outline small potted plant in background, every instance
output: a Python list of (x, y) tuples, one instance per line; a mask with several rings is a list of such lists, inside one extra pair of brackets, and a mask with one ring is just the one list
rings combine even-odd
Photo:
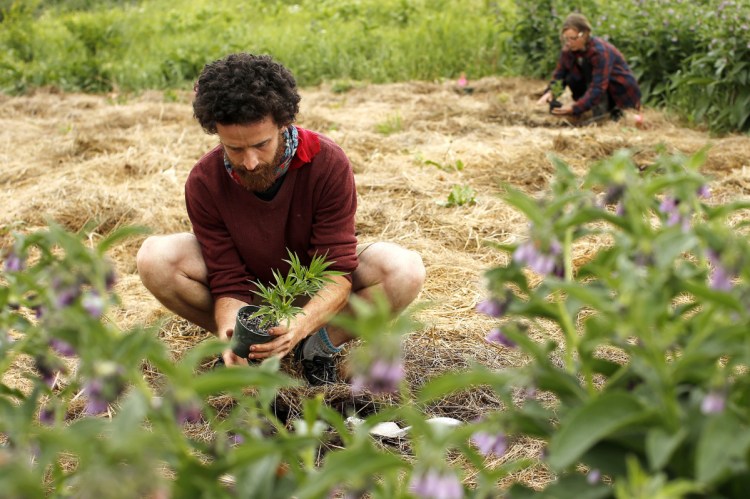
[(549, 112), (552, 113), (554, 109), (562, 107), (562, 103), (558, 99), (562, 94), (564, 89), (562, 81), (556, 79), (550, 86), (550, 90), (552, 95), (549, 104)]
[(308, 266), (302, 265), (298, 256), (288, 250), (290, 268), (285, 279), (279, 271), (273, 270), (274, 282), (268, 285), (258, 282), (254, 282), (258, 290), (253, 292), (262, 299), (261, 305), (246, 305), (239, 310), (231, 343), (233, 353), (246, 359), (251, 345), (265, 343), (274, 339), (267, 331), (285, 321), (288, 322), (303, 310), (295, 303), (297, 298), (302, 296), (313, 297), (327, 282), (332, 282), (331, 277), (345, 274), (341, 272), (327, 269), (335, 262), (326, 260), (325, 255), (316, 255)]

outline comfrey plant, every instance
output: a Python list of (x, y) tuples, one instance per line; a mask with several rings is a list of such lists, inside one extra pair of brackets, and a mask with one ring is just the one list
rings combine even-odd
[[(0, 489), (6, 497), (315, 497), (344, 496), (443, 498), (528, 497), (537, 493), (545, 497), (744, 497), (750, 475), (750, 381), (748, 377), (750, 310), (748, 250), (742, 213), (750, 204), (706, 205), (706, 180), (697, 173), (706, 152), (689, 157), (662, 157), (641, 173), (625, 151), (596, 165), (580, 180), (561, 161), (549, 197), (537, 200), (509, 187), (506, 200), (530, 218), (529, 238), (516, 244), (498, 247), (512, 256), (508, 265), (486, 271), (490, 297), (477, 308), (498, 321), (485, 335), (489, 348), (519, 348), (530, 362), (495, 372), (480, 366), (432, 379), (412, 395), (406, 381), (400, 340), (415, 327), (407, 315), (393, 320), (384, 299), (352, 303), (353, 315), (338, 322), (366, 341), (351, 355), (354, 392), (382, 395), (394, 402), (356, 424), (317, 398), (302, 401), (302, 416), (297, 421), (280, 421), (272, 409), (279, 390), (296, 383), (278, 371), (279, 359), (270, 359), (255, 369), (200, 370), (201, 362), (226, 348), (219, 340), (203, 341), (176, 362), (152, 329), (119, 330), (107, 318), (107, 308), (118, 300), (112, 292), (115, 277), (104, 251), (133, 231), (116, 232), (91, 249), (82, 235), (70, 235), (58, 227), (15, 238), (13, 246), (4, 252), (0, 297)], [(503, 402), (503, 409), (454, 426), (427, 419), (422, 409), (441, 397), (479, 385), (491, 387)], [(539, 493), (519, 485), (501, 491), (498, 484), (519, 469), (538, 464), (535, 457), (511, 459), (506, 449), (530, 437), (546, 445), (538, 459), (558, 477)], [(380, 423), (397, 424), (409, 455), (395, 454), (371, 435)], [(587, 262), (573, 267), (572, 253), (594, 239), (600, 246)], [(11, 376), (21, 359), (30, 359), (29, 385), (14, 385)], [(141, 369), (146, 364), (161, 374), (158, 383), (149, 383)], [(211, 406), (218, 395), (230, 396), (234, 403)]]
[[(505, 199), (530, 219), (529, 239), (515, 246), (498, 246), (512, 255), (509, 265), (486, 271), (490, 297), (477, 308), (498, 320), (486, 340), (497, 347), (521, 349), (531, 359), (527, 365), (496, 372), (478, 368), (463, 378), (491, 384), (505, 400), (504, 410), (492, 416), (494, 433), (512, 439), (523, 436), (540, 439), (547, 444), (541, 459), (558, 477), (541, 493), (542, 497), (679, 497), (695, 494), (705, 497), (743, 497), (750, 488), (750, 378), (747, 371), (750, 364), (750, 249), (741, 210), (750, 207), (747, 201), (712, 207), (704, 202), (710, 194), (698, 169), (705, 159), (705, 149), (690, 157), (661, 157), (641, 173), (625, 150), (591, 167), (584, 179), (576, 178), (565, 164), (555, 159), (558, 174), (549, 196), (537, 200), (509, 187)], [(590, 260), (574, 269), (571, 253), (591, 238), (604, 242)], [(428, 384), (422, 396), (428, 400), (462, 387), (448, 376)], [(480, 435), (480, 449), (504, 449), (505, 439)], [(517, 484), (507, 493), (510, 498), (535, 494)], [(543, 342), (532, 340), (531, 333), (548, 336)], [(550, 394), (543, 403), (536, 394)]]

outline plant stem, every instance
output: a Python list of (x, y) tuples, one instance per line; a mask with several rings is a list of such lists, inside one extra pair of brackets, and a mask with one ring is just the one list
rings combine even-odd
[[(578, 337), (574, 322), (565, 306), (565, 298), (562, 294), (558, 296), (557, 302), (560, 318), (560, 325), (563, 331), (566, 345), (564, 355), (566, 370), (571, 374), (575, 374), (575, 369), (573, 353), (578, 347)], [(572, 282), (572, 259), (571, 255), (572, 237), (572, 228), (566, 229), (563, 244), (563, 254), (564, 276), (565, 282)], [(586, 378), (591, 378), (588, 374)]]

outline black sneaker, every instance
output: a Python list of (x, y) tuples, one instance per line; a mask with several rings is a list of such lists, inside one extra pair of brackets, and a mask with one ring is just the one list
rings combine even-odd
[(294, 353), (294, 359), (301, 362), (303, 375), (309, 384), (313, 386), (319, 386), (336, 383), (338, 380), (336, 369), (335, 360), (331, 357), (326, 357), (316, 356), (311, 359), (307, 359), (303, 358), (303, 347), (308, 338), (304, 338), (295, 348)]

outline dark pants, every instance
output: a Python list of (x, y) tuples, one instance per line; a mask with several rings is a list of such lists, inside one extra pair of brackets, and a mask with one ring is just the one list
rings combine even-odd
[[(592, 80), (592, 67), (589, 61), (580, 59), (576, 63), (581, 71), (582, 79), (574, 79), (569, 77), (566, 81), (566, 85), (570, 88), (573, 99), (577, 101), (584, 95), (591, 84)], [(612, 114), (613, 119), (617, 119), (621, 116), (621, 112), (616, 106), (608, 92), (606, 92), (605, 97), (598, 103), (593, 106), (592, 111), (594, 117), (598, 117), (608, 113)]]

